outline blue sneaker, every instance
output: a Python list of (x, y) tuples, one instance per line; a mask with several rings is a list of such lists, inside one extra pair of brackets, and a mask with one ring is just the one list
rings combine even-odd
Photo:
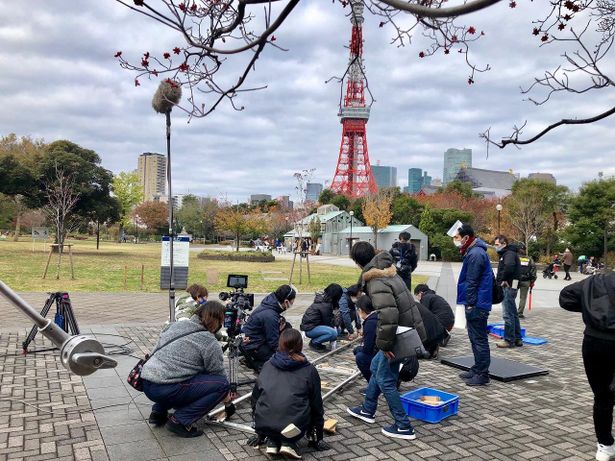
[(375, 413), (371, 414), (365, 411), (362, 406), (358, 406), (351, 408), (347, 408), (347, 413), (353, 416), (366, 422), (371, 424), (375, 423)]
[(399, 429), (394, 423), (393, 425), (382, 428), (381, 433), (388, 437), (409, 440), (413, 440), (416, 438), (416, 434), (412, 428), (404, 429)]

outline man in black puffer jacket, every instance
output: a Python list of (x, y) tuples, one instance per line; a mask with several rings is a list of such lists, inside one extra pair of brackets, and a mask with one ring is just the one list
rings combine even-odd
[(421, 304), (429, 309), (437, 318), (444, 327), (450, 332), (454, 326), (455, 318), (454, 314), (450, 305), (444, 298), (440, 296), (426, 284), (418, 284), (414, 290), (414, 295)]
[(376, 341), (379, 352), (374, 356), (370, 369), (372, 375), (369, 381), (363, 405), (346, 409), (349, 414), (369, 423), (374, 423), (378, 397), (382, 393), (385, 397), (395, 422), (393, 425), (383, 428), (382, 433), (389, 437), (411, 440), (416, 438), (413, 428), (403, 407), (396, 387), (399, 374), (399, 362), (395, 361), (393, 351), (398, 326), (414, 327), (424, 343), (428, 339), (425, 326), (419, 310), (419, 304), (415, 301), (393, 264), (393, 258), (387, 251), (376, 255), (373, 246), (367, 242), (358, 242), (352, 247), (351, 256), (355, 263), (362, 269), (361, 280), (364, 292), (369, 296), (379, 316)]
[(296, 295), (296, 290), (288, 285), (282, 285), (274, 292), (266, 296), (261, 303), (252, 313), (242, 329), (245, 339), (240, 348), (246, 357), (246, 363), (258, 373), (263, 365), (277, 350), (280, 332), (291, 327), (281, 314), (293, 305)]
[(507, 236), (500, 235), (495, 238), (495, 244), (496, 250), (500, 258), (497, 271), (496, 282), (502, 286), (504, 294), (502, 305), (503, 318), (505, 323), (504, 338), (495, 345), (500, 348), (510, 348), (523, 346), (519, 316), (516, 304), (516, 299), (521, 271), (521, 264), (517, 246), (513, 244), (509, 244)]

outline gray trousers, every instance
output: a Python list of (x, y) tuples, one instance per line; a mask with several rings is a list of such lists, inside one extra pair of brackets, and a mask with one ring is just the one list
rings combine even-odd
[(523, 314), (525, 307), (528, 294), (530, 287), (530, 281), (520, 281), (519, 284), (519, 288), (520, 296), (518, 308), (518, 314)]

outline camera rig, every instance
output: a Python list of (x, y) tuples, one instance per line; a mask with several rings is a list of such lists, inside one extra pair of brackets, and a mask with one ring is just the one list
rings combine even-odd
[(241, 352), (240, 347), (243, 340), (243, 336), (241, 336), (241, 328), (249, 316), (248, 312), (254, 308), (254, 294), (245, 292), (248, 286), (248, 275), (229, 274), (227, 280), (227, 287), (235, 289), (232, 291), (219, 293), (219, 299), (227, 302), (224, 317), (224, 327), (226, 330), (228, 338), (227, 344), (222, 348), (225, 352), (228, 348), (229, 366), (229, 380), (232, 392), (236, 392), (238, 385), (252, 384), (255, 381), (238, 382), (236, 374), (237, 365)]

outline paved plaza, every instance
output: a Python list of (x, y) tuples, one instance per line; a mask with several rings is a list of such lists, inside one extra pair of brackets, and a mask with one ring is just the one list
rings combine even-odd
[[(580, 315), (567, 312), (557, 307), (557, 294), (566, 281), (539, 279), (534, 295), (533, 309), (521, 323), (530, 335), (549, 339), (547, 344), (499, 351), (492, 340), (492, 355), (548, 368), (549, 375), (506, 383), (495, 381), (483, 388), (468, 388), (457, 376), (459, 371), (435, 361), (422, 361), (419, 373), (413, 382), (402, 384), (402, 392), (425, 386), (460, 395), (459, 413), (436, 425), (413, 420), (418, 437), (413, 441), (396, 441), (380, 434), (380, 428), (392, 422), (382, 398), (375, 424), (371, 425), (351, 418), (344, 410), (361, 402), (359, 390), (366, 386), (360, 377), (325, 403), (326, 417), (339, 420), (337, 434), (326, 437), (332, 449), (317, 453), (300, 443), (305, 460), (527, 460), (591, 460), (595, 451), (595, 440), (591, 415), (592, 397), (584, 372), (580, 355), (583, 325)], [(246, 445), (248, 434), (236, 430), (205, 424), (205, 436), (189, 440), (174, 437), (164, 429), (151, 428), (146, 420), (151, 408), (147, 398), (126, 385), (125, 377), (137, 359), (124, 355), (115, 355), (119, 363), (117, 369), (100, 371), (88, 377), (71, 376), (63, 369), (55, 352), (21, 355), (21, 344), (29, 329), (28, 321), (2, 298), (0, 302), (0, 374), (0, 460), (171, 460), (175, 461), (204, 460), (273, 459)], [(153, 346), (167, 314), (167, 295), (131, 293), (75, 293), (70, 295), (78, 321), (84, 332), (93, 333), (113, 351), (126, 342), (136, 356), (140, 356)], [(454, 284), (460, 265), (432, 263), (421, 269), (447, 298), (454, 296)], [(441, 357), (452, 357), (471, 353), (465, 330), (455, 329), (448, 347), (441, 350)], [(302, 313), (310, 302), (311, 294), (302, 294), (286, 317), (297, 327)], [(231, 421), (250, 424), (249, 404), (244, 401)], [(342, 352), (328, 362), (343, 367), (353, 366), (351, 352)], [(23, 293), (24, 299), (41, 308), (46, 297), (45, 293)], [(45, 348), (50, 344), (38, 336), (32, 348)], [(499, 306), (494, 309), (490, 322), (502, 321)], [(333, 381), (333, 375), (322, 372), (323, 381)]]

